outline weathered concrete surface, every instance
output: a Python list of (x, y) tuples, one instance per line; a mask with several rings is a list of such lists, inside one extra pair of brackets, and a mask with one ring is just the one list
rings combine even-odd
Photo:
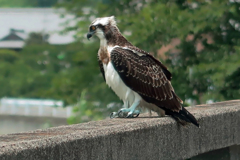
[(240, 144), (240, 101), (237, 100), (206, 105), (202, 105), (192, 108), (187, 109), (194, 114), (199, 121), (201, 126), (200, 129), (191, 124), (185, 127), (180, 126), (172, 119), (168, 117), (163, 118), (151, 117), (141, 117), (134, 119), (116, 119), (85, 123), (75, 125), (52, 128), (45, 130), (38, 130), (31, 132), (4, 135), (0, 136), (0, 160), (27, 160), (40, 159), (44, 160), (57, 159), (63, 159), (70, 160), (74, 159), (85, 160), (114, 160), (118, 159), (127, 160), (145, 160), (147, 159), (152, 160), (159, 159), (163, 160), (178, 159), (186, 159), (209, 151)]

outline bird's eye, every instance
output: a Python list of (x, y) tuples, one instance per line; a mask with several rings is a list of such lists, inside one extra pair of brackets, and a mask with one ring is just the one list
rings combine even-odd
[(91, 26), (91, 30), (96, 30), (96, 27), (95, 26)]

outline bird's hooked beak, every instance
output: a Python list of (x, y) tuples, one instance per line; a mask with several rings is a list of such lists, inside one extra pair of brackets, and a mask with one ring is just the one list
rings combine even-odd
[(94, 35), (95, 31), (89, 31), (87, 35), (87, 38), (88, 40)]

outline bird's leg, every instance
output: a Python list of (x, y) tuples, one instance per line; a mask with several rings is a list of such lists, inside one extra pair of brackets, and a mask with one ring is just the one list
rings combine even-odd
[(129, 108), (129, 102), (128, 101), (124, 101), (124, 108)]
[[(118, 112), (113, 112), (110, 114), (110, 118), (116, 118), (118, 117), (123, 118), (127, 116), (121, 115), (119, 117)], [(128, 101), (124, 101), (124, 105), (122, 106), (125, 107), (121, 109), (128, 109), (129, 105), (129, 102)]]
[(136, 110), (136, 107), (139, 105), (140, 101), (137, 101), (133, 103), (130, 108), (123, 108), (119, 110), (117, 114), (118, 114), (118, 117), (120, 117), (133, 118), (138, 117), (139, 113), (140, 115), (140, 110)]

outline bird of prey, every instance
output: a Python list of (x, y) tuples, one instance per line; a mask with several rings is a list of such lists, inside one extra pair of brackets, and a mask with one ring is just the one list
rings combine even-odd
[(142, 107), (157, 112), (159, 116), (169, 115), (179, 122), (180, 124), (184, 125), (191, 122), (199, 128), (199, 124), (193, 115), (186, 110), (182, 105), (182, 101), (176, 94), (170, 82), (172, 78), (171, 74), (162, 63), (147, 52), (133, 45), (122, 35), (117, 26), (114, 16), (110, 17), (104, 17), (95, 19), (90, 25), (87, 37), (89, 40), (95, 34), (100, 40), (100, 47), (98, 51), (98, 61), (103, 77), (107, 84), (124, 103), (125, 107), (116, 112), (112, 113), (111, 117), (125, 117), (130, 118), (139, 116), (141, 106)]

